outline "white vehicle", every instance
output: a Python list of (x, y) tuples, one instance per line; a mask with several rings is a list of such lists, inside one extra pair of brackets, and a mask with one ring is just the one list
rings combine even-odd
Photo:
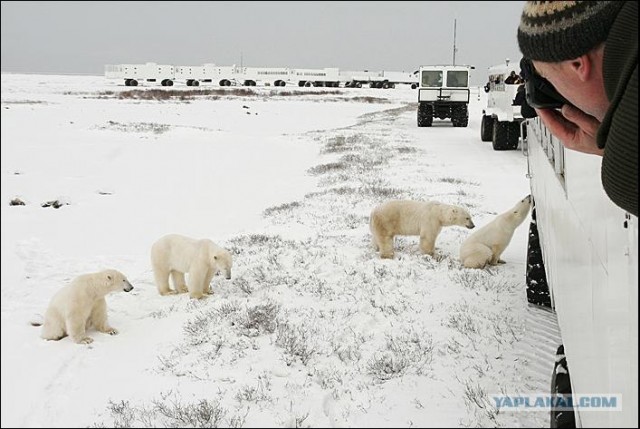
[(413, 73), (398, 72), (390, 71), (371, 71), (366, 70), (362, 71), (344, 71), (340, 72), (340, 80), (344, 82), (344, 87), (359, 88), (366, 86), (373, 88), (380, 88), (384, 89), (393, 88), (398, 84), (406, 84), (411, 85), (414, 90), (418, 86), (417, 79)]
[(301, 87), (339, 87), (340, 82), (339, 69), (337, 68), (325, 68), (323, 69), (291, 69), (290, 71), (289, 80)]
[(470, 94), (469, 83), (469, 71), (475, 67), (469, 66), (437, 65), (421, 66), (419, 70), (418, 104), (417, 121), (418, 127), (431, 127), (434, 116), (441, 119), (451, 118), (454, 127), (466, 127), (468, 123), (468, 106)]
[(241, 81), (243, 80), (242, 84), (246, 86), (255, 86), (258, 82), (265, 86), (279, 86), (284, 87), (289, 79), (289, 68), (267, 68), (245, 67), (241, 67), (238, 72)]
[(514, 103), (519, 85), (524, 83), (520, 80), (510, 84), (509, 76), (513, 74), (519, 77), (519, 64), (512, 64), (507, 59), (505, 63), (488, 68), (488, 81), (484, 88), (487, 95), (487, 105), (483, 112), (481, 124), (481, 141), (492, 141), (494, 150), (517, 149), (521, 133), (520, 124), (523, 120), (520, 110), (520, 106)]
[[(576, 424), (583, 427), (638, 427), (638, 219), (614, 205), (604, 193), (600, 177), (601, 158), (568, 150), (536, 118), (528, 120), (526, 144), (531, 191), (534, 200), (527, 266), (528, 299), (533, 303), (550, 305), (557, 313), (568, 371), (554, 372), (554, 376), (569, 378), (572, 395), (621, 395), (621, 411), (606, 410), (592, 411), (574, 407)], [(554, 418), (566, 419), (569, 415), (552, 414), (552, 428)], [(547, 283), (549, 294), (546, 300), (541, 289)], [(554, 378), (551, 389), (558, 389), (558, 378)]]
[(110, 65), (105, 65), (105, 77), (113, 79), (124, 79), (125, 86), (136, 86), (141, 82), (160, 82), (162, 86), (172, 86), (175, 79), (175, 70), (173, 65), (162, 65), (154, 63), (147, 63), (143, 64), (132, 64)]

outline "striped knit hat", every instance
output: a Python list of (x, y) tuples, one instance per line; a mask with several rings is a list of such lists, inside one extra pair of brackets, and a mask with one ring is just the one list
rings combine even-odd
[(525, 57), (534, 60), (546, 62), (558, 62), (577, 58), (606, 40), (610, 29), (619, 11), (625, 3), (624, 1), (527, 1), (524, 7), (518, 31), (518, 40), (520, 49)]

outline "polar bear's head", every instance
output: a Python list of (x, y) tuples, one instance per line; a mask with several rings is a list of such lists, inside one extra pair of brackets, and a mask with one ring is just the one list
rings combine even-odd
[(457, 225), (466, 227), (470, 229), (474, 228), (475, 226), (468, 211), (464, 208), (459, 206), (449, 205), (443, 205), (443, 211), (441, 219), (443, 226)]
[(124, 291), (127, 292), (131, 291), (133, 287), (126, 277), (120, 272), (116, 270), (110, 269), (102, 272), (100, 274), (103, 278), (104, 284), (106, 289), (110, 292)]
[(526, 218), (531, 208), (532, 198), (530, 194), (517, 203), (510, 211), (510, 215), (514, 220), (515, 226), (520, 225)]
[(232, 257), (231, 253), (224, 249), (218, 248), (212, 253), (213, 265), (216, 273), (224, 273), (226, 279), (231, 279)]

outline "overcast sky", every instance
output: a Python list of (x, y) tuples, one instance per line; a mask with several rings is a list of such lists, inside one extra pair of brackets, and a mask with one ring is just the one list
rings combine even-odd
[(454, 18), (457, 20), (456, 63), (476, 65), (474, 81), (477, 85), (485, 80), (487, 67), (500, 63), (506, 58), (520, 60), (516, 34), (523, 1), (489, 2), (299, 2), (1, 2), (1, 70), (9, 72), (103, 74), (105, 64), (152, 62), (177, 65), (198, 65), (206, 63), (229, 65), (242, 63), (246, 66), (315, 68), (334, 67), (346, 70), (414, 71), (421, 64), (451, 64), (453, 55)]

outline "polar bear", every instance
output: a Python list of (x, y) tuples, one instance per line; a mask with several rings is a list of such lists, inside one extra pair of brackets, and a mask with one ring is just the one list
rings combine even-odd
[[(81, 275), (77, 277), (68, 285), (59, 290), (53, 297), (46, 312), (42, 328), (41, 337), (48, 340), (59, 340), (68, 335), (77, 343), (89, 344), (94, 340), (86, 335), (86, 331), (90, 326), (101, 332), (115, 335), (119, 332), (107, 323), (107, 309), (105, 296), (112, 292), (122, 291), (129, 292), (134, 288), (123, 274), (113, 269), (103, 271)], [(40, 326), (39, 322), (31, 322), (35, 326)]]
[(420, 235), (420, 248), (423, 253), (433, 256), (436, 239), (443, 226), (459, 225), (471, 229), (475, 226), (468, 211), (462, 207), (435, 202), (404, 200), (392, 200), (375, 207), (372, 211), (370, 217), (370, 229), (373, 236), (373, 245), (380, 253), (380, 258), (394, 258), (393, 243), (395, 235)]
[(462, 244), (460, 250), (460, 258), (464, 267), (469, 268), (484, 268), (487, 264), (494, 265), (506, 263), (499, 258), (510, 242), (516, 228), (526, 219), (531, 207), (531, 194), (517, 203), (514, 207), (503, 213), (497, 216), (490, 222), (473, 233)]
[[(151, 261), (158, 290), (161, 295), (189, 292), (191, 298), (198, 299), (209, 293), (209, 285), (214, 275), (219, 272), (224, 271), (226, 279), (231, 279), (232, 258), (231, 254), (208, 239), (195, 239), (175, 234), (171, 234), (163, 237), (153, 244), (151, 251)], [(169, 276), (171, 276), (175, 290), (171, 290), (169, 284)], [(188, 286), (185, 280), (185, 273), (189, 273), (189, 281)]]

